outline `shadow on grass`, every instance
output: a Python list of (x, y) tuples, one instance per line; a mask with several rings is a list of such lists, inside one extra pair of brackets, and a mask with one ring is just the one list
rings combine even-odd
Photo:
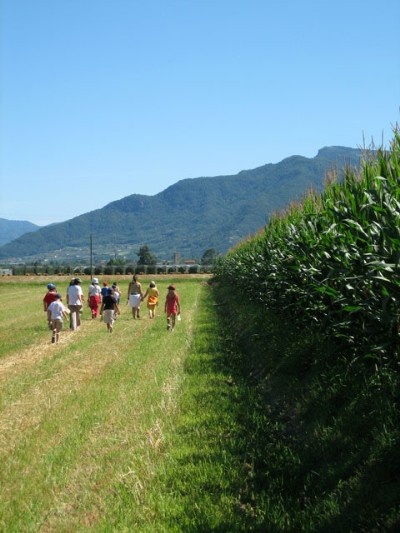
[(185, 364), (185, 382), (180, 403), (180, 414), (175, 423), (171, 455), (164, 482), (166, 492), (170, 494), (168, 510), (165, 514), (168, 530), (191, 532), (208, 531), (262, 531), (261, 525), (263, 521), (258, 515), (251, 490), (254, 471), (251, 457), (248, 452), (248, 433), (250, 429), (247, 423), (248, 387), (229, 362), (231, 355), (231, 344), (226, 341), (218, 307), (214, 306), (214, 296), (210, 290), (204, 290), (199, 303), (192, 346)]
[[(282, 317), (271, 316), (249, 305), (244, 316), (221, 288), (215, 287), (204, 293), (190, 356), (187, 360), (182, 414), (178, 426), (178, 444), (174, 457), (174, 472), (166, 478), (168, 490), (175, 496), (169, 511), (171, 529), (182, 531), (395, 531), (400, 525), (398, 504), (400, 463), (398, 450), (399, 436), (399, 415), (393, 402), (399, 391), (398, 380), (379, 387), (371, 385), (371, 373), (363, 368), (354, 368), (330, 346), (321, 347), (320, 340), (287, 323)], [(380, 436), (382, 431), (388, 432), (384, 440)]]

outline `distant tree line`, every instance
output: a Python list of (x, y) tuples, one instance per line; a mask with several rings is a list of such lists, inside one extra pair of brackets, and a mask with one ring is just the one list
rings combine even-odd
[(159, 274), (184, 273), (194, 274), (201, 273), (211, 273), (213, 269), (213, 265), (215, 260), (219, 254), (215, 249), (211, 248), (205, 251), (200, 261), (194, 264), (184, 264), (176, 265), (167, 261), (159, 263), (146, 244), (139, 249), (137, 261), (127, 259), (120, 257), (112, 258), (107, 261), (98, 262), (90, 266), (87, 261), (83, 263), (76, 260), (68, 263), (60, 263), (52, 261), (36, 261), (12, 265), (13, 275), (23, 275), (28, 274), (43, 275), (105, 275)]
[(177, 266), (170, 264), (160, 265), (146, 265), (132, 264), (120, 265), (118, 264), (94, 265), (91, 273), (91, 266), (70, 265), (61, 264), (53, 265), (46, 263), (36, 263), (28, 263), (12, 265), (12, 270), (14, 275), (23, 275), (27, 274), (40, 275), (94, 275), (98, 276), (105, 275), (158, 274), (165, 274), (178, 273), (183, 274), (212, 273), (213, 269), (213, 265), (198, 265), (200, 264), (181, 266)]

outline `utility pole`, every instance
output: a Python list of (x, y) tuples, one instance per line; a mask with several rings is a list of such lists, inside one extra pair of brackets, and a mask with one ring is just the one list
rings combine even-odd
[(93, 255), (92, 238), (92, 234), (90, 234), (90, 270), (91, 280), (93, 276)]

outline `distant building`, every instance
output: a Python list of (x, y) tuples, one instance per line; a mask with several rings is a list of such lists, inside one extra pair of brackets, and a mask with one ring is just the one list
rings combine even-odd
[(175, 252), (173, 256), (173, 263), (175, 264), (179, 264), (180, 262), (180, 254), (179, 252)]

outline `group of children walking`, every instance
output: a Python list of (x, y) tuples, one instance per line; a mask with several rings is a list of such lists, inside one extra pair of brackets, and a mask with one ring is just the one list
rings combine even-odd
[[(67, 307), (63, 304), (61, 294), (57, 292), (56, 287), (52, 282), (47, 285), (48, 291), (43, 299), (44, 310), (47, 314), (48, 325), (52, 332), (52, 343), (58, 343), (61, 330), (63, 326), (63, 319), (69, 318), (71, 330), (76, 330), (80, 328), (80, 316), (83, 310), (84, 297), (80, 278), (73, 278), (67, 290)], [(108, 333), (112, 333), (115, 321), (120, 313), (119, 305), (121, 296), (120, 291), (116, 283), (112, 284), (111, 289), (105, 281), (101, 289), (98, 278), (93, 278), (88, 290), (88, 297), (87, 302), (91, 312), (92, 319), (101, 318), (107, 326)], [(140, 305), (147, 297), (147, 307), (150, 320), (155, 318), (160, 295), (155, 282), (151, 281), (144, 295), (141, 284), (135, 274), (128, 287), (127, 302), (131, 305), (133, 319), (140, 319)], [(174, 285), (169, 285), (164, 307), (167, 318), (167, 330), (172, 331), (175, 326), (176, 319), (180, 320), (180, 299)]]

